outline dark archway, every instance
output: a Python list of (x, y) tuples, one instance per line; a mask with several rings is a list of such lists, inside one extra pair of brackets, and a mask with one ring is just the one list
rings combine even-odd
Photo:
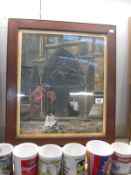
[(63, 116), (67, 114), (68, 112), (67, 105), (69, 101), (69, 93), (72, 92), (78, 92), (83, 90), (84, 82), (83, 73), (77, 57), (76, 57), (64, 48), (62, 47), (61, 47), (57, 49), (57, 50), (49, 59), (43, 70), (42, 78), (42, 82), (45, 86), (48, 92), (49, 90), (54, 91), (56, 94), (56, 100), (53, 109), (54, 110), (53, 112), (59, 116)]

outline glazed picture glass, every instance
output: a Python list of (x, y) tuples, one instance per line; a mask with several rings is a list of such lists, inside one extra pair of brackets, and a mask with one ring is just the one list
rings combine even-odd
[(97, 133), (99, 136), (105, 132), (105, 113), (106, 109), (104, 104), (106, 96), (105, 97), (106, 86), (104, 83), (106, 80), (106, 47), (106, 36), (102, 35), (95, 35), (79, 33), (53, 31), (42, 31), (20, 30), (18, 35), (19, 43), (19, 58), (18, 64), (19, 68), (18, 77), (18, 89), (17, 93), (18, 99), (18, 120), (17, 124), (18, 128), (17, 133), (19, 135), (30, 135), (34, 134), (47, 135), (53, 134), (60, 135), (62, 134), (69, 135), (73, 133), (84, 134)]

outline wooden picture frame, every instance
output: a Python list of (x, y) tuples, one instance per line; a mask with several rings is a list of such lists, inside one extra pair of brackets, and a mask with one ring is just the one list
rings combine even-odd
[(113, 25), (77, 23), (39, 20), (17, 19), (9, 19), (8, 28), (8, 41), (7, 76), (7, 84), (6, 137), (6, 141), (15, 144), (22, 142), (29, 141), (39, 144), (52, 143), (63, 145), (68, 142), (78, 142), (84, 144), (89, 140), (94, 139), (101, 139), (109, 142), (113, 142), (115, 137), (115, 101), (116, 71), (116, 27)]

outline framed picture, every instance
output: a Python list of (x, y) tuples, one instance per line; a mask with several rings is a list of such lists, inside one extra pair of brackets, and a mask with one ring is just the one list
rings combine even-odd
[(9, 19), (8, 30), (8, 48), (7, 71), (7, 116), (6, 141), (16, 144), (17, 143), (25, 141), (31, 141), (38, 144), (49, 143), (55, 143), (61, 145), (63, 145), (68, 142), (77, 142), (85, 144), (88, 140), (95, 139), (101, 139), (110, 142), (114, 141), (115, 133), (115, 93), (116, 49), (116, 31), (115, 26), (111, 25), (92, 24), (37, 20)]

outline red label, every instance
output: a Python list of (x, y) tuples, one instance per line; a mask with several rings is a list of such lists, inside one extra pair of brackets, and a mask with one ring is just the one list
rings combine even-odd
[(124, 157), (126, 158), (120, 157), (116, 156), (118, 155), (113, 154), (112, 156), (112, 160), (119, 161), (117, 162), (124, 163), (130, 163), (131, 162), (131, 158), (128, 158)]
[(21, 174), (24, 175), (37, 175), (37, 157), (35, 157), (35, 158), (27, 160), (22, 160), (21, 163)]

